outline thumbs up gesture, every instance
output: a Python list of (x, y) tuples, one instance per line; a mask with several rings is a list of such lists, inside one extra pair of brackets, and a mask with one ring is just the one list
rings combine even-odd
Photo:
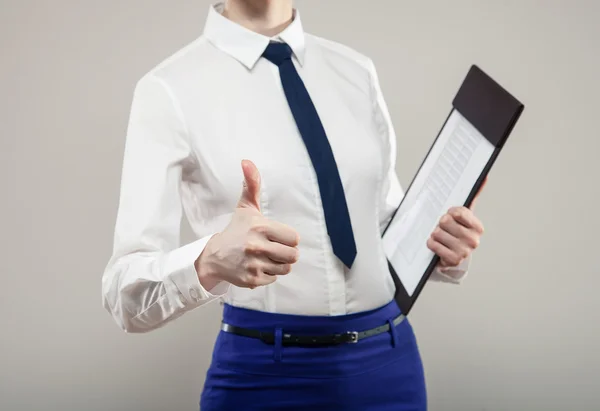
[(259, 171), (251, 161), (245, 160), (241, 162), (244, 178), (242, 193), (233, 214), (231, 221), (225, 229), (211, 238), (196, 262), (196, 268), (201, 284), (209, 290), (222, 280), (240, 287), (253, 288), (269, 284), (275, 281), (278, 275), (284, 275), (290, 273), (292, 264), (298, 261), (298, 250), (299, 236), (297, 232), (285, 224), (269, 220), (262, 215), (260, 205), (261, 180)]

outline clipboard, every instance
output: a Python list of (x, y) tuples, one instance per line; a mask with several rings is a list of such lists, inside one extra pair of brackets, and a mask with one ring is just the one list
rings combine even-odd
[(396, 288), (394, 298), (403, 314), (408, 315), (440, 259), (426, 247), (426, 241), (441, 217), (452, 206), (469, 206), (478, 192), (525, 108), (522, 103), (476, 65), (472, 65), (452, 102), (452, 108), (437, 136), (407, 189), (401, 202), (393, 214), (382, 234), (382, 238), (390, 272)]

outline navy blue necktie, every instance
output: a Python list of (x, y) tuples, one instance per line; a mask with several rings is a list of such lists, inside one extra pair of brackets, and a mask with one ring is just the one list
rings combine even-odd
[(271, 42), (262, 55), (278, 67), (283, 88), (290, 108), (311, 160), (316, 173), (328, 232), (334, 253), (347, 267), (351, 268), (357, 253), (352, 227), (342, 184), (335, 159), (323, 126), (309, 94), (292, 61), (292, 50), (287, 44)]

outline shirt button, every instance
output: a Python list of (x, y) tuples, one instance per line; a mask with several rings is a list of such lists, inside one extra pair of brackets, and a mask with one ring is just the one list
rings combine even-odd
[(190, 296), (196, 301), (200, 300), (199, 299), (198, 291), (194, 288), (191, 288), (190, 291)]

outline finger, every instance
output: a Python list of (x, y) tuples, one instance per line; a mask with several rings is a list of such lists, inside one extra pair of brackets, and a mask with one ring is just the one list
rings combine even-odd
[(292, 268), (292, 264), (282, 264), (276, 263), (270, 260), (266, 261), (263, 261), (262, 266), (262, 270), (266, 275), (273, 276), (285, 275), (290, 273)]
[(277, 263), (290, 264), (296, 263), (299, 258), (299, 252), (297, 248), (288, 246), (277, 242), (269, 241), (265, 241), (264, 247), (263, 251), (265, 256), (271, 260)]
[(454, 220), (454, 218), (447, 215), (447, 216), (442, 218), (438, 227), (440, 229), (456, 239), (465, 246), (475, 250), (479, 245), (480, 234), (473, 229), (468, 228)]
[(279, 222), (275, 221), (268, 220), (265, 228), (264, 233), (269, 240), (291, 247), (296, 247), (299, 243), (299, 236), (297, 232), (293, 229), (287, 225)]
[(439, 227), (453, 236), (457, 238), (463, 238), (468, 235), (469, 228), (457, 222), (454, 216), (449, 212), (443, 216), (440, 220), (438, 227)]
[(430, 237), (427, 242), (428, 248), (440, 257), (440, 261), (442, 265), (447, 266), (455, 266), (459, 265), (462, 260), (462, 258), (444, 245), (434, 240)]
[(270, 284), (276, 281), (277, 277), (272, 275), (267, 274), (261, 271), (256, 273), (250, 274), (239, 284), (235, 284), (241, 287), (253, 289), (261, 286), (265, 286)]
[(477, 233), (482, 234), (484, 230), (483, 224), (482, 223), (469, 208), (463, 207), (453, 207), (447, 212), (456, 222), (469, 229), (473, 230)]
[(434, 230), (430, 237), (435, 241), (442, 244), (447, 248), (451, 250), (458, 255), (464, 258), (468, 255), (469, 250), (467, 245), (460, 239), (454, 236), (439, 227)]

